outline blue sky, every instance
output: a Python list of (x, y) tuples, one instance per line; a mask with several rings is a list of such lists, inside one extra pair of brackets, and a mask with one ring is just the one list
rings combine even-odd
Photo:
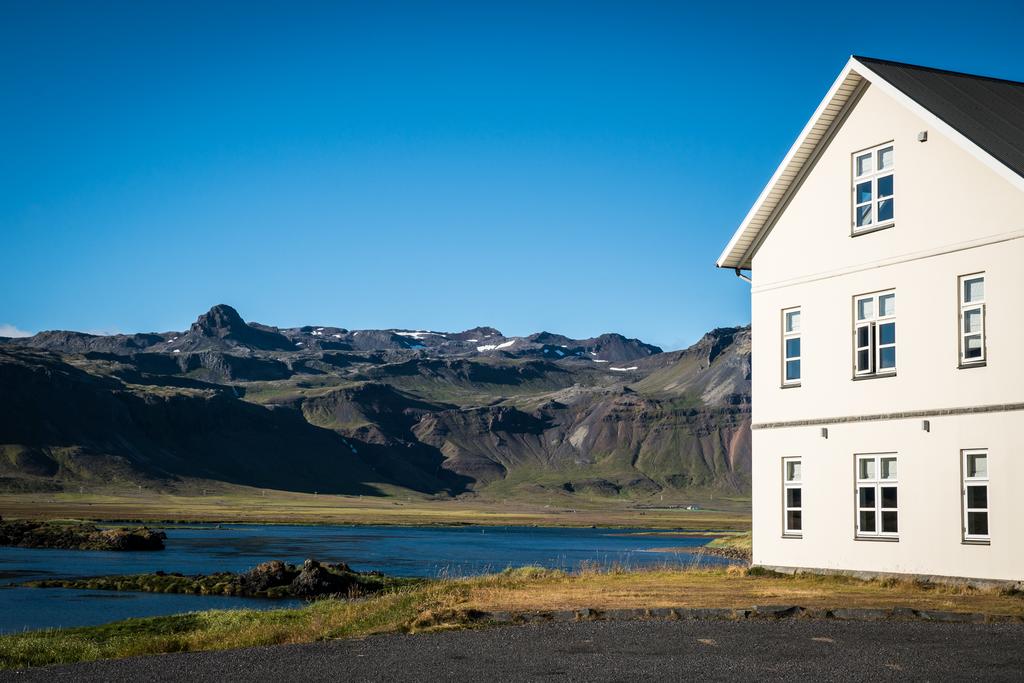
[(748, 286), (714, 266), (716, 257), (851, 52), (1023, 80), (1022, 3), (852, 5), (820, 2), (808, 13), (805, 3), (517, 2), (334, 3), (6, 2), (0, 8), (0, 324), (23, 330), (159, 331), (183, 328), (214, 303), (232, 303), (246, 319), (279, 325), (330, 324), (352, 328), (399, 327), (456, 330), (487, 323), (514, 335), (547, 329), (579, 337), (613, 330), (670, 348), (684, 347), (712, 327), (749, 321)]

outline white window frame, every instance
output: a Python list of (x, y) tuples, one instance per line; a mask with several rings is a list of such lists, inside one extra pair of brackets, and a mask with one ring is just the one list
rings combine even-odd
[[(874, 453), (872, 454), (856, 454), (854, 458), (855, 474), (855, 537), (873, 539), (878, 538), (899, 539), (899, 459), (897, 453)], [(883, 507), (882, 488), (896, 488), (896, 507)], [(896, 466), (896, 477), (882, 478), (882, 460), (893, 460)], [(896, 531), (883, 531), (883, 517), (885, 513), (896, 513)], [(874, 513), (874, 530), (865, 530), (861, 528), (861, 513)], [(873, 489), (873, 505), (861, 505), (861, 489)], [(862, 468), (860, 464), (864, 461), (873, 461), (873, 477), (862, 477)]]
[[(991, 531), (990, 524), (991, 520), (990, 477), (990, 468), (991, 460), (987, 449), (964, 449), (961, 457), (962, 477), (962, 501), (963, 517), (962, 522), (963, 540), (968, 541), (978, 541), (987, 542), (991, 540)], [(982, 508), (974, 508), (968, 507), (968, 488), (983, 486), (986, 490), (986, 506)], [(969, 517), (970, 513), (984, 513), (986, 517), (986, 528), (988, 532), (984, 534), (970, 533)], [(968, 463), (970, 456), (985, 456), (986, 470), (984, 476), (970, 476)]]
[[(790, 537), (802, 537), (803, 533), (802, 514), (802, 457), (783, 457), (782, 462), (783, 500), (783, 535)], [(789, 490), (800, 490), (800, 506), (789, 506)], [(798, 512), (800, 516), (800, 528), (791, 528), (789, 524), (789, 512)], [(790, 464), (797, 464), (797, 475), (794, 479), (790, 477)]]
[[(986, 290), (987, 284), (984, 271), (972, 274), (960, 276), (958, 280), (959, 324), (959, 366), (964, 367), (983, 364), (987, 363), (986, 334)], [(982, 280), (983, 293), (980, 301), (966, 301), (966, 283), (978, 279)], [(968, 337), (980, 337), (981, 355), (977, 357), (966, 358)], [(978, 311), (980, 315), (981, 328), (978, 332), (966, 330), (966, 319), (967, 313)]]
[[(782, 361), (782, 385), (787, 386), (800, 386), (802, 378), (802, 311), (800, 306), (782, 309), (782, 347), (781, 351)], [(798, 355), (788, 356), (788, 341), (796, 339), (800, 348)], [(796, 378), (789, 378), (788, 364), (795, 361), (798, 365), (799, 370)], [(790, 314), (797, 313), (798, 324), (795, 330), (790, 329), (789, 322)]]
[[(853, 297), (853, 317), (854, 321), (853, 340), (853, 368), (855, 377), (880, 376), (896, 374), (898, 363), (897, 342), (887, 343), (880, 343), (879, 327), (888, 324), (896, 325), (896, 289), (892, 289)], [(894, 350), (894, 363), (892, 367), (881, 368), (882, 351), (890, 348)], [(881, 299), (892, 295), (893, 312), (880, 316)], [(872, 300), (872, 314), (861, 319), (859, 311), (861, 302)], [(868, 362), (866, 367), (860, 368), (860, 356), (862, 351), (868, 351)]]
[[(851, 202), (852, 210), (851, 223), (853, 235), (876, 230), (893, 225), (895, 221), (895, 188), (894, 184), (895, 166), (895, 148), (893, 140), (855, 153), (851, 157), (852, 178), (851, 193)], [(879, 198), (878, 189), (879, 179), (893, 177), (893, 193)], [(877, 219), (879, 205), (886, 200), (891, 201), (893, 210), (892, 217), (881, 221)], [(857, 189), (864, 183), (870, 183), (870, 199), (858, 202)], [(884, 150), (892, 150), (892, 164), (884, 169), (879, 169), (881, 155)], [(862, 224), (857, 223), (858, 210), (863, 207), (869, 207), (871, 220)], [(858, 174), (858, 161), (867, 156), (871, 161), (871, 171)]]

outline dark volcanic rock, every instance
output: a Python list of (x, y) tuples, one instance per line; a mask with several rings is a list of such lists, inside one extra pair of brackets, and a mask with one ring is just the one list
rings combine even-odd
[(11, 546), (31, 548), (46, 548), (92, 550), (133, 551), (163, 550), (166, 534), (143, 527), (132, 529), (118, 528), (101, 531), (93, 525), (81, 524), (68, 525), (31, 521), (4, 521), (0, 518), (0, 546)]
[(263, 563), (241, 574), (226, 572), (188, 576), (160, 571), (149, 574), (102, 576), (98, 577), (53, 579), (33, 581), (23, 584), (30, 587), (83, 589), (240, 596), (270, 598), (294, 598), (313, 599), (327, 597), (357, 597), (376, 593), (386, 589), (418, 583), (418, 579), (389, 577), (377, 572), (355, 572), (346, 563), (323, 564), (308, 558), (301, 568), (276, 560)]
[(112, 529), (101, 531), (97, 539), (101, 549), (123, 551), (154, 550), (163, 550), (166, 533), (153, 531), (144, 527), (133, 529)]
[(8, 344), (66, 353), (81, 353), (96, 352), (120, 355), (135, 353), (165, 341), (161, 335), (153, 334), (111, 335), (96, 335), (70, 331), (44, 331), (30, 337), (5, 340)]
[[(27, 448), (57, 462), (56, 478), (61, 481), (83, 482), (91, 486), (108, 482), (135, 481), (158, 487), (186, 477), (289, 490), (368, 494), (375, 491), (362, 483), (381, 480), (369, 465), (357, 458), (341, 435), (309, 424), (298, 410), (282, 407), (267, 407), (246, 402), (232, 392), (182, 393), (159, 391), (135, 391), (116, 379), (86, 372), (46, 352), (0, 347), (0, 426), (0, 475), (32, 476), (13, 463), (15, 455)], [(40, 466), (53, 470), (44, 460)]]
[(311, 597), (346, 593), (355, 583), (355, 576), (330, 572), (316, 561), (308, 558), (304, 563), (301, 571), (291, 583), (290, 590), (291, 594), (297, 597)]
[(615, 333), (606, 333), (594, 338), (578, 340), (547, 332), (542, 332), (527, 337), (524, 341), (535, 346), (531, 349), (534, 353), (538, 352), (549, 358), (556, 356), (579, 356), (587, 359), (596, 358), (612, 362), (622, 362), (631, 361), (662, 353), (662, 349), (635, 339), (631, 339)]
[(175, 348), (198, 350), (215, 347), (218, 341), (227, 346), (240, 346), (252, 349), (269, 350), (294, 351), (295, 345), (288, 338), (276, 331), (247, 324), (233, 307), (224, 304), (220, 304), (213, 307), (206, 313), (200, 316), (187, 333), (184, 343)]
[(290, 584), (297, 575), (294, 566), (286, 564), (278, 559), (262, 563), (251, 569), (239, 575), (239, 581), (248, 592), (261, 592), (272, 588)]

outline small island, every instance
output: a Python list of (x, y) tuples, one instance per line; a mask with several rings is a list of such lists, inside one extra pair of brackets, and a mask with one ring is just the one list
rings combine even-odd
[(163, 550), (166, 533), (142, 527), (101, 529), (91, 524), (78, 522), (70, 523), (24, 520), (4, 520), (0, 517), (0, 546), (11, 546), (15, 547), (115, 551), (144, 551)]
[(309, 599), (329, 597), (354, 598), (380, 592), (386, 589), (419, 583), (420, 579), (390, 577), (378, 572), (357, 572), (344, 563), (330, 564), (308, 559), (300, 566), (277, 560), (265, 562), (245, 572), (240, 573), (222, 572), (204, 575), (187, 576), (179, 573), (156, 572), (151, 574), (119, 575), (74, 579), (56, 579), (27, 582), (24, 586), (42, 588), (62, 588), (238, 596), (243, 597)]

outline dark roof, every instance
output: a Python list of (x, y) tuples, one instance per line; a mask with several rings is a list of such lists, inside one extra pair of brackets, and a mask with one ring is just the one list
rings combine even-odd
[(1019, 175), (1024, 176), (1024, 83), (930, 68), (877, 59), (855, 56), (857, 60), (872, 70), (899, 90), (966, 137)]

